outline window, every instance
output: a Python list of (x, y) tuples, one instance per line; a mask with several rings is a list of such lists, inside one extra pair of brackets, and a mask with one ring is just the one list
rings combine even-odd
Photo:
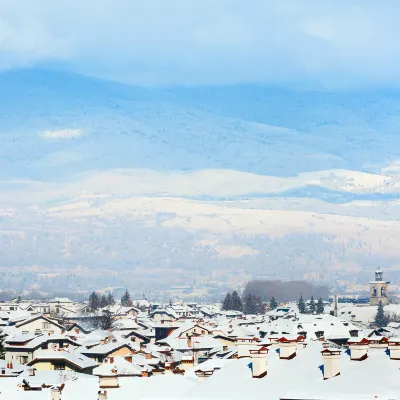
[(54, 365), (54, 369), (57, 370), (65, 370), (65, 364), (63, 363), (55, 363)]
[(18, 362), (21, 364), (26, 364), (28, 361), (28, 356), (19, 356), (18, 358)]
[(50, 327), (50, 323), (46, 322), (43, 322), (42, 325), (42, 329), (49, 329)]

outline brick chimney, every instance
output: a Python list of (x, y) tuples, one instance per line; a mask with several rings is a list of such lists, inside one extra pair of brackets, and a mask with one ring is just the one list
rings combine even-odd
[(251, 339), (244, 338), (240, 339), (240, 338), (236, 340), (236, 345), (238, 349), (238, 358), (250, 357), (250, 350), (256, 350), (256, 341)]
[(131, 363), (132, 363), (133, 358), (131, 357), (133, 356), (125, 356), (125, 360)]
[(51, 400), (61, 400), (61, 388), (55, 387), (51, 389)]
[(151, 360), (152, 359), (152, 355), (150, 353), (146, 353), (146, 358), (147, 360)]
[(266, 376), (267, 374), (267, 360), (268, 348), (264, 347), (259, 348), (261, 349), (255, 350), (250, 350), (250, 355), (252, 362), (252, 377), (255, 378), (262, 378)]
[(390, 357), (391, 360), (400, 360), (400, 339), (396, 338), (389, 339), (388, 346)]
[(109, 357), (109, 361), (111, 365), (112, 364), (114, 363), (114, 357)]
[(187, 341), (188, 347), (192, 347), (192, 338), (190, 337), (189, 336)]
[(323, 376), (324, 380), (333, 378), (334, 377), (340, 375), (340, 364), (341, 350), (337, 349), (326, 348), (321, 351), (323, 359)]
[(358, 341), (348, 341), (350, 352), (350, 359), (353, 360), (358, 361), (362, 361), (368, 358), (369, 341), (365, 338), (362, 339)]
[(107, 391), (105, 390), (104, 392), (100, 391), (98, 393), (98, 400), (107, 400), (108, 396), (107, 395)]
[(146, 370), (142, 370), (142, 377), (148, 377), (148, 371)]
[(296, 356), (297, 346), (297, 341), (295, 340), (289, 340), (285, 338), (282, 338), (278, 340), (279, 346), (279, 351), (280, 359), (284, 359), (288, 360), (292, 359)]

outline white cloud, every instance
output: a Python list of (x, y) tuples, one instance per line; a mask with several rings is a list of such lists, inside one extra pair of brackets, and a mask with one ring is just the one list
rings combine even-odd
[(39, 134), (43, 139), (51, 140), (55, 140), (72, 139), (80, 137), (83, 135), (83, 131), (78, 129), (64, 129), (60, 130), (48, 130), (44, 131)]
[(326, 1), (308, 0), (299, 1), (231, 0), (118, 0), (114, 2), (107, 0), (71, 0), (67, 2), (55, 2), (51, 0), (1, 0), (0, 5), (0, 67), (18, 66), (22, 64), (59, 60), (67, 62), (69, 67), (76, 70), (140, 84), (268, 82), (299, 82), (306, 81), (330, 86), (359, 84), (400, 83), (399, 25), (396, 17), (400, 11), (400, 3), (391, 1), (381, 2), (370, 0), (330, 0)]

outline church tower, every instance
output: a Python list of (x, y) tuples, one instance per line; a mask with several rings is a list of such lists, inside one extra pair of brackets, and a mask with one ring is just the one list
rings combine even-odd
[(380, 301), (385, 305), (389, 304), (389, 299), (388, 294), (389, 284), (390, 282), (383, 281), (383, 272), (379, 268), (375, 273), (375, 280), (370, 282), (370, 305), (378, 305)]

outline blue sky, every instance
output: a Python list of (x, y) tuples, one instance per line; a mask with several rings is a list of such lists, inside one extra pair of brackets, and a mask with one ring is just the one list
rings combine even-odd
[(339, 0), (324, 1), (314, 0), (291, 1), (241, 0), (73, 0), (56, 2), (52, 0), (1, 0), (0, 5), (0, 69), (41, 65), (51, 66), (136, 84), (186, 84), (265, 83), (336, 89), (382, 85), (398, 85), (400, 81), (400, 44), (398, 40), (400, 29), (397, 23), (400, 7), (399, 1)]

